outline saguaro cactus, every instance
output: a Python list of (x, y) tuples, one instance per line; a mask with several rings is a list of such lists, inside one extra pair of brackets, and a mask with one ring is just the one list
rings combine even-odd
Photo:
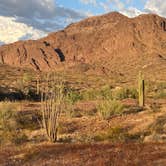
[(139, 106), (142, 107), (145, 105), (145, 83), (143, 77), (142, 72), (139, 72), (138, 88), (139, 100)]

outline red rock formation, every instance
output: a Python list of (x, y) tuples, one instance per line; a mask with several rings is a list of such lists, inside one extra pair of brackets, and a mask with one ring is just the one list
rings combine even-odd
[(129, 70), (133, 68), (155, 63), (156, 61), (165, 63), (166, 51), (166, 19), (153, 14), (141, 15), (134, 18), (129, 18), (117, 12), (106, 14), (101, 16), (91, 17), (77, 23), (70, 25), (61, 31), (49, 34), (47, 37), (34, 41), (31, 40), (27, 41), (20, 41), (12, 44), (6, 45), (0, 47), (0, 63), (6, 64), (14, 66), (29, 67), (38, 70), (52, 70), (57, 68), (58, 64), (65, 63), (65, 64), (82, 62), (97, 66), (105, 67), (111, 70), (124, 70), (119, 66), (123, 66), (125, 70)]

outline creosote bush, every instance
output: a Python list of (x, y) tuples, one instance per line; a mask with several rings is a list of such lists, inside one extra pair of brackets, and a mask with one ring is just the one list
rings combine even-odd
[(112, 87), (111, 87), (107, 85), (108, 86), (104, 86), (100, 89), (89, 89), (85, 91), (82, 92), (82, 96), (83, 100), (96, 100), (100, 99), (102, 100), (107, 99), (111, 99), (113, 98), (112, 93)]
[(131, 98), (136, 99), (138, 97), (138, 93), (136, 89), (134, 88), (121, 88), (119, 89), (114, 91), (113, 94), (113, 98), (119, 100), (126, 99), (127, 98)]
[(135, 99), (139, 96), (138, 95), (137, 89), (133, 88), (127, 88), (113, 89), (113, 87), (106, 85), (108, 86), (105, 86), (100, 89), (89, 89), (85, 91), (84, 90), (81, 94), (82, 96), (82, 100), (107, 100), (111, 99), (114, 100), (112, 99), (120, 100), (128, 98), (132, 98)]
[(158, 98), (162, 99), (166, 99), (166, 82), (162, 82), (158, 84), (156, 88), (155, 96), (154, 96), (157, 100)]
[(74, 104), (79, 101), (83, 99), (83, 98), (80, 92), (75, 91), (77, 90), (67, 89), (66, 96), (65, 95), (66, 100), (72, 103), (73, 104)]
[(122, 103), (120, 101), (114, 100), (106, 100), (102, 101), (102, 102), (98, 104), (97, 109), (99, 113), (100, 116), (104, 119), (108, 119), (115, 115), (121, 115), (123, 112), (124, 107)]
[(81, 93), (75, 91), (70, 89), (67, 89), (65, 96), (65, 110), (64, 110), (66, 115), (69, 117), (79, 117), (81, 116), (80, 112), (74, 109), (74, 104), (77, 103), (77, 102), (82, 100), (82, 98)]

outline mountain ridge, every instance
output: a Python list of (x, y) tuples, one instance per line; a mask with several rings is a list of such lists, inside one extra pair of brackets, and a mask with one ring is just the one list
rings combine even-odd
[(0, 46), (0, 64), (6, 64), (17, 67), (28, 67), (40, 71), (44, 71), (55, 70), (59, 68), (59, 65), (65, 65), (69, 66), (82, 63), (91, 65), (93, 69), (96, 68), (104, 69), (109, 72), (116, 71), (122, 72), (132, 70), (134, 66), (138, 70), (153, 63), (153, 67), (157, 65), (165, 65), (166, 53), (166, 19), (155, 14), (144, 14), (133, 18), (129, 18), (117, 12), (113, 12), (99, 16), (94, 16), (68, 26), (63, 30), (51, 33), (46, 37), (36, 40), (19, 41), (11, 44)]

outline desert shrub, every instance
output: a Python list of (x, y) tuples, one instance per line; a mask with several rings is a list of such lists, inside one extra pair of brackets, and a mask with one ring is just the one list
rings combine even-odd
[(63, 111), (67, 117), (73, 118), (76, 117), (81, 117), (82, 115), (80, 110), (74, 108), (74, 104), (69, 100), (68, 100), (66, 101), (65, 102), (65, 107)]
[(16, 126), (16, 120), (15, 122), (16, 116), (16, 111), (18, 107), (18, 105), (14, 103), (6, 102), (1, 102), (0, 105), (0, 125), (1, 129), (7, 130), (11, 130), (12, 128)]
[(98, 104), (97, 109), (99, 113), (100, 116), (104, 119), (108, 119), (112, 117), (114, 115), (121, 115), (123, 113), (123, 109), (124, 107), (122, 103), (116, 100), (103, 100), (102, 102)]
[(164, 127), (166, 124), (166, 114), (159, 116), (155, 121), (155, 122), (149, 125), (148, 129), (151, 133), (155, 133), (154, 132), (159, 134), (163, 134), (164, 132)]
[(97, 134), (93, 137), (94, 141), (104, 141), (119, 142), (126, 142), (137, 141), (141, 142), (142, 140), (141, 133), (132, 134), (128, 134), (130, 133), (125, 129), (119, 126), (117, 126), (110, 128), (107, 132), (103, 133), (99, 133)]
[(103, 100), (108, 99), (113, 99), (112, 88), (113, 87), (111, 87), (107, 85), (103, 87), (102, 88), (100, 91), (100, 93), (101, 99), (105, 99)]
[(74, 118), (78, 118), (83, 116), (82, 113), (82, 111), (78, 109), (71, 109), (73, 110), (69, 110), (68, 114), (69, 112), (68, 116), (69, 114), (69, 117)]
[(6, 143), (12, 143), (19, 144), (25, 142), (27, 139), (26, 135), (21, 131), (20, 130), (18, 127), (17, 115), (16, 110), (18, 109), (18, 105), (17, 103), (3, 102), (1, 103), (0, 104), (0, 140), (1, 144)]
[(82, 95), (79, 91), (68, 89), (66, 95), (66, 97), (65, 97), (67, 101), (68, 101), (73, 104), (74, 104), (79, 101), (83, 99)]
[(112, 128), (111, 128), (105, 133), (101, 133), (94, 136), (94, 141), (104, 141), (108, 140), (112, 142), (125, 141), (127, 140), (129, 135), (127, 131), (121, 127), (117, 126)]
[(166, 82), (161, 82), (157, 84), (155, 90), (156, 90), (154, 98), (155, 97), (156, 98), (160, 98), (165, 99), (166, 97)]
[(74, 104), (79, 101), (82, 100), (82, 97), (80, 93), (75, 91), (69, 90), (68, 90), (65, 96), (65, 109), (62, 111), (69, 117), (79, 117), (81, 115), (80, 112), (74, 109)]
[(154, 83), (150, 81), (147, 80), (145, 83), (145, 89), (146, 93), (149, 93), (153, 91), (154, 89)]
[(165, 99), (166, 97), (166, 89), (161, 89), (157, 91), (154, 96), (155, 99)]
[(74, 111), (74, 104), (73, 106), (72, 102), (69, 101), (71, 100), (65, 100), (65, 107), (63, 111), (63, 114), (64, 112), (67, 117), (72, 117), (72, 115)]
[(18, 133), (14, 133), (11, 139), (11, 142), (17, 145), (23, 144), (24, 143), (28, 141), (28, 138), (26, 134), (22, 132), (16, 132)]
[(122, 89), (115, 90), (113, 93), (113, 98), (119, 100), (126, 99), (127, 98), (131, 98), (136, 99), (138, 97), (138, 93), (136, 89), (134, 88), (120, 88)]
[(86, 100), (90, 100), (105, 99), (112, 99), (113, 96), (112, 95), (111, 87), (107, 85), (108, 86), (104, 86), (100, 89), (90, 89), (83, 92), (83, 99)]
[(87, 90), (82, 92), (83, 100), (88, 101), (89, 100), (93, 100), (97, 99), (98, 93), (98, 91), (93, 89), (89, 89)]
[(156, 83), (157, 82), (151, 83), (153, 82), (148, 82), (146, 86), (146, 91), (150, 97), (157, 99), (165, 99), (166, 97), (166, 82), (162, 82)]
[(160, 98), (165, 99), (166, 97), (166, 91), (162, 90), (164, 91), (162, 91), (159, 93), (158, 93), (157, 97)]
[(17, 114), (16, 119), (17, 123), (19, 128), (22, 129), (35, 130), (41, 128), (42, 124), (41, 126), (42, 122), (42, 117), (41, 113), (40, 113), (36, 111), (34, 112), (29, 112), (27, 113), (21, 112)]

